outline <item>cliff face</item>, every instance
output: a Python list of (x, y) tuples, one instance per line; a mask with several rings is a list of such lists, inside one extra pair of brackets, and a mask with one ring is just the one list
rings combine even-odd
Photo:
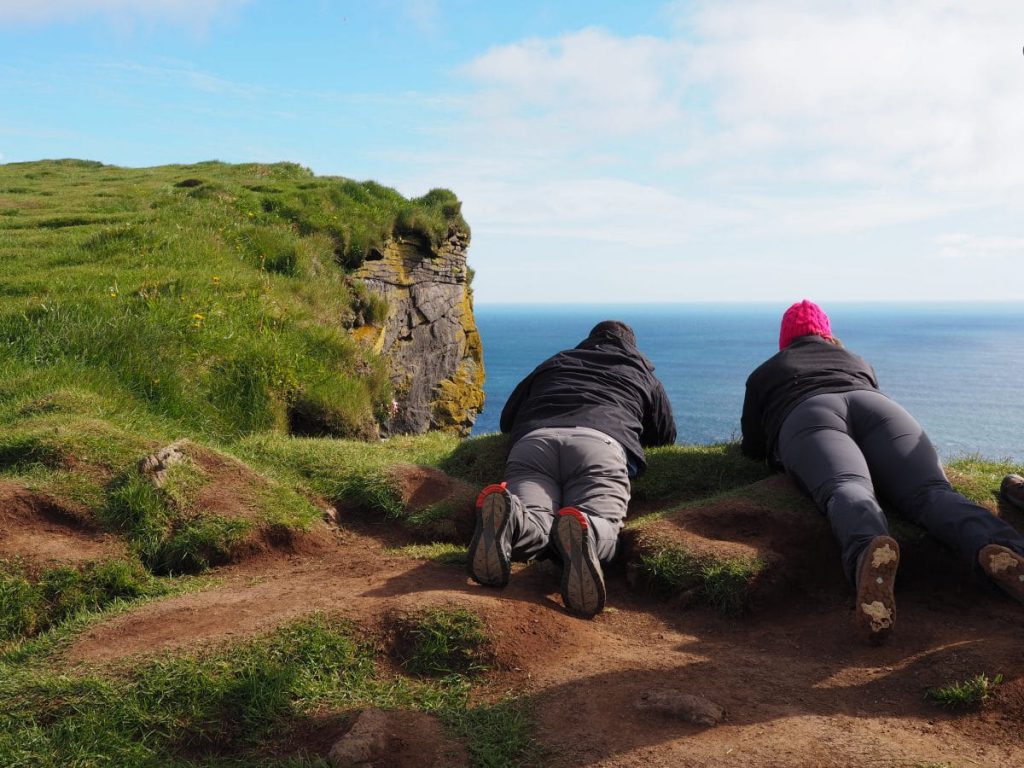
[(391, 433), (421, 433), (435, 428), (467, 436), (483, 404), (484, 369), (481, 342), (474, 318), (466, 264), (467, 234), (453, 231), (436, 251), (425, 238), (409, 234), (389, 241), (367, 259), (354, 275), (370, 292), (387, 300), (385, 319), (355, 330), (355, 334), (388, 360), (398, 409), (384, 430)]

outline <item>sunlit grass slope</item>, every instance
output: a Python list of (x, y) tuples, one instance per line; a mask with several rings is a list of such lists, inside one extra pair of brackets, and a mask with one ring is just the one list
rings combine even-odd
[(437, 189), (412, 202), (376, 183), (317, 177), (297, 164), (229, 165), (220, 163), (128, 169), (75, 160), (0, 165), (0, 409), (73, 382), (82, 397), (91, 391), (116, 402), (117, 411), (147, 414), (154, 423), (174, 423), (194, 434), (223, 439), (258, 431), (286, 431), (291, 410), (322, 413), (324, 432), (361, 438), (374, 433), (375, 418), (391, 396), (383, 363), (354, 345), (347, 330), (371, 313), (370, 298), (349, 273), (388, 237), (414, 232), (437, 245), (451, 229), (467, 229), (453, 193)]

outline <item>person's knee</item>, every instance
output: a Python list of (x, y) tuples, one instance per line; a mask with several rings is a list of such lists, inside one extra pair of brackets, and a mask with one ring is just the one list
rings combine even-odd
[(874, 490), (870, 483), (857, 481), (842, 483), (834, 486), (825, 500), (823, 506), (827, 514), (839, 513), (848, 514), (854, 513), (859, 515), (868, 514), (875, 514), (880, 512), (880, 505), (875, 495)]
[(821, 508), (826, 509), (833, 504), (850, 505), (874, 502), (876, 498), (874, 488), (869, 478), (865, 478), (858, 475), (852, 476), (840, 475), (829, 479), (817, 487), (811, 490), (810, 494), (818, 503)]

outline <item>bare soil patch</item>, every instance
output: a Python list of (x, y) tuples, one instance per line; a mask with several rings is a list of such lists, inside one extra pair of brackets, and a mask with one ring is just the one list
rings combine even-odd
[(126, 549), (120, 539), (100, 532), (92, 525), (84, 511), (46, 495), (37, 493), (11, 482), (0, 482), (0, 558), (17, 559), (39, 566), (79, 563), (94, 560), (126, 557)]

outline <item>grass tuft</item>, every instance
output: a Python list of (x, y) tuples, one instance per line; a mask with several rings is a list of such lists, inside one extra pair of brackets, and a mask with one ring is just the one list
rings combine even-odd
[(966, 680), (928, 689), (926, 693), (926, 698), (935, 704), (942, 707), (955, 710), (968, 710), (978, 708), (988, 700), (994, 688), (1002, 682), (1003, 677), (1000, 673), (991, 679), (983, 673)]
[(494, 703), (463, 710), (449, 709), (441, 714), (446, 725), (465, 740), (473, 765), (479, 768), (520, 768), (533, 765), (541, 765), (539, 747), (532, 737), (535, 725), (530, 702), (522, 698), (507, 698)]
[(443, 564), (464, 566), (467, 561), (468, 547), (450, 543), (431, 543), (410, 545), (393, 549), (388, 551), (418, 560), (427, 560)]
[(491, 644), (480, 617), (471, 611), (461, 608), (437, 608), (399, 618), (394, 623), (393, 653), (407, 672), (419, 676), (442, 677), (457, 675), (477, 675), (489, 668), (492, 657)]

